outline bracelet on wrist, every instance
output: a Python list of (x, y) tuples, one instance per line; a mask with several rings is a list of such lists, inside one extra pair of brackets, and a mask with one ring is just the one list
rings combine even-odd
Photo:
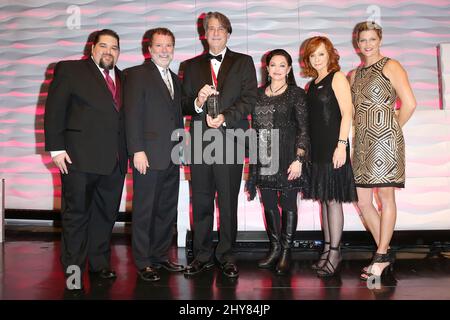
[(296, 155), (294, 162), (295, 161), (300, 161), (298, 162), (303, 163), (303, 157), (300, 155)]
[(338, 143), (345, 144), (343, 145), (348, 146), (348, 142), (349, 141), (340, 139), (339, 138)]

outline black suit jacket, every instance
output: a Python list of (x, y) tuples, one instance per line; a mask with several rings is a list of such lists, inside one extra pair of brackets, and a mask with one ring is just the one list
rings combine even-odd
[(183, 123), (181, 107), (181, 84), (176, 74), (171, 73), (174, 90), (174, 99), (172, 100), (166, 85), (156, 65), (151, 60), (148, 63), (130, 68), (125, 70), (124, 101), (126, 127), (128, 146), (128, 151), (131, 157), (136, 152), (145, 151), (148, 159), (151, 170), (159, 170), (166, 169), (171, 161), (171, 152), (173, 147), (177, 142), (170, 140), (174, 130), (183, 128)]
[[(117, 112), (113, 98), (108, 88), (105, 79), (91, 57), (85, 60), (59, 62), (54, 68), (54, 78), (50, 86), (47, 99), (44, 122), (45, 134), (45, 147), (47, 151), (66, 150), (72, 161), (70, 168), (83, 172), (99, 174), (111, 174), (119, 158), (121, 171), (125, 174), (127, 166), (126, 143), (123, 112), (121, 107)], [(120, 71), (116, 66), (115, 74), (119, 81), (118, 85), (122, 84)]]
[[(240, 128), (246, 130), (249, 126), (247, 117), (253, 110), (257, 96), (257, 84), (256, 73), (253, 61), (250, 56), (232, 51), (228, 48), (219, 69), (218, 80), (218, 90), (220, 94), (220, 112), (224, 115), (227, 129), (233, 129)], [(206, 84), (212, 84), (210, 61), (207, 53), (187, 61), (185, 65), (183, 87), (184, 91), (183, 102), (183, 112), (188, 115), (193, 115), (193, 121), (201, 120), (205, 121), (206, 110), (202, 113), (198, 114), (195, 110), (194, 105), (194, 101), (200, 89)]]

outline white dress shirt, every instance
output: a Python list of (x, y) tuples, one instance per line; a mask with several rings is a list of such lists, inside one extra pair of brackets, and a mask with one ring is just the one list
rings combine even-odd
[[(165, 77), (164, 70), (165, 70), (164, 68), (160, 66), (155, 63), (156, 67), (157, 67), (164, 82), (165, 82)], [(173, 82), (169, 67), (168, 69), (167, 67), (168, 77), (168, 79), (170, 83), (172, 90), (174, 90)]]

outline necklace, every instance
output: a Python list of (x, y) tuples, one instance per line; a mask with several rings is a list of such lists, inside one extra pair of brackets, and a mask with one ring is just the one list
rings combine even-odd
[(272, 89), (271, 85), (269, 85), (269, 88), (272, 95), (273, 96), (288, 84), (286, 83), (285, 82), (282, 86), (274, 91)]

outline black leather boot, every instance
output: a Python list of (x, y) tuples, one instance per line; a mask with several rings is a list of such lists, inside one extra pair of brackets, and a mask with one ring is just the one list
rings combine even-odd
[(277, 274), (282, 275), (289, 273), (291, 260), (291, 251), (292, 245), (297, 227), (297, 211), (282, 211), (282, 226), (281, 241), (282, 249), (281, 256), (277, 265), (276, 270)]
[(266, 210), (265, 213), (266, 225), (266, 229), (270, 243), (270, 250), (266, 258), (258, 262), (258, 267), (266, 269), (274, 267), (277, 263), (281, 253), (280, 232), (281, 234), (280, 225), (280, 215), (278, 210)]

